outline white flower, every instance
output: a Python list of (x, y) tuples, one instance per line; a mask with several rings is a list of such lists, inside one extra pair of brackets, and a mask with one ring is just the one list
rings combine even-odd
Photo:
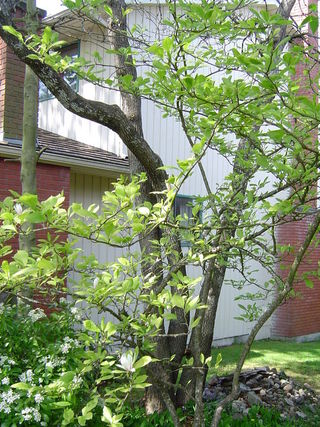
[(81, 377), (77, 375), (75, 375), (72, 381), (72, 384), (76, 386), (80, 385), (83, 381)]
[(71, 344), (69, 343), (64, 343), (61, 347), (61, 349), (60, 347), (62, 353), (65, 354), (67, 354), (69, 351), (71, 347)]
[(60, 304), (67, 304), (68, 302), (66, 298), (65, 297), (61, 297), (59, 301)]
[(20, 375), (19, 378), (20, 381), (23, 382), (27, 383), (27, 382), (31, 383), (33, 379), (33, 373), (31, 369), (28, 370)]
[(32, 418), (32, 409), (34, 408), (30, 408), (28, 407), (24, 409), (21, 412), (21, 414), (24, 420), (27, 421), (32, 420), (33, 416)]
[(5, 412), (3, 413), (9, 414), (11, 412), (11, 408), (4, 402), (0, 402), (0, 412)]
[(9, 385), (10, 384), (10, 380), (9, 377), (4, 377), (1, 382), (3, 385)]
[(39, 393), (37, 393), (34, 397), (36, 403), (39, 404), (44, 400), (44, 397)]
[(39, 384), (42, 384), (43, 383), (43, 379), (41, 378), (38, 379)]
[(134, 363), (132, 355), (129, 353), (125, 354), (123, 354), (120, 359), (120, 367), (129, 372), (135, 372), (135, 368), (133, 368), (133, 363)]
[(2, 366), (7, 362), (8, 358), (7, 356), (0, 356), (0, 366)]
[(14, 208), (15, 212), (19, 215), (21, 215), (23, 211), (23, 209), (20, 203), (16, 203), (14, 206)]
[(41, 420), (41, 416), (40, 412), (36, 409), (33, 409), (33, 415), (34, 419), (36, 422), (40, 422)]
[(52, 361), (48, 361), (46, 364), (46, 368), (48, 369), (49, 368), (53, 369), (55, 367)]
[(41, 420), (41, 416), (40, 412), (36, 409), (35, 408), (27, 407), (21, 411), (21, 414), (24, 420), (26, 421), (35, 420), (33, 421), (40, 422)]
[(4, 403), (9, 405), (11, 404), (16, 400), (20, 398), (20, 395), (17, 393), (13, 393), (13, 391), (11, 389), (6, 392), (4, 392), (0, 394), (0, 398), (3, 404)]
[(96, 277), (93, 282), (93, 288), (95, 289), (99, 283), (99, 279), (100, 278)]
[(74, 315), (76, 320), (81, 320), (81, 314), (79, 308), (75, 307), (72, 307), (71, 310), (70, 309), (72, 315)]
[(40, 319), (46, 317), (46, 315), (42, 309), (38, 308), (37, 308), (33, 310), (31, 310), (28, 314), (28, 315), (31, 319), (34, 323), (35, 322)]

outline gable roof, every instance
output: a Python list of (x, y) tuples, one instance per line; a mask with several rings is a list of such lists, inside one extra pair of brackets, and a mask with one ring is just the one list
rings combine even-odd
[[(74, 169), (80, 168), (89, 172), (99, 173), (99, 170), (102, 174), (123, 173), (129, 173), (129, 161), (127, 157), (123, 158), (113, 153), (77, 141), (39, 128), (37, 140), (37, 151), (44, 150), (40, 157), (41, 162), (57, 164), (68, 166)], [(21, 142), (9, 140), (0, 143), (0, 154), (12, 157), (18, 157), (21, 150)]]

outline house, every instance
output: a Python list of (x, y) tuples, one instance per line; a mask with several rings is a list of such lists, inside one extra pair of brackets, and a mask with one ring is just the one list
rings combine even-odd
[[(111, 183), (119, 174), (128, 172), (127, 152), (122, 142), (112, 131), (75, 115), (64, 109), (58, 101), (41, 84), (40, 89), (39, 118), (39, 146), (48, 145), (47, 149), (41, 157), (38, 169), (39, 197), (46, 197), (50, 192), (64, 190), (67, 197), (67, 202), (77, 201), (89, 205), (98, 201), (104, 190), (110, 188)], [(320, 283), (316, 280), (314, 289), (307, 289), (303, 283), (297, 283), (297, 288), (301, 294), (295, 301), (289, 300), (281, 306), (273, 318), (260, 331), (258, 338), (278, 337), (300, 339), (312, 339), (320, 336)], [(0, 64), (0, 79), (4, 89), (0, 94), (0, 128), (2, 133), (0, 151), (2, 157), (15, 157), (19, 151), (19, 143), (22, 134), (18, 132), (21, 121), (22, 108), (18, 101), (22, 98), (23, 68), (2, 43)], [(189, 154), (189, 148), (182, 131), (173, 118), (164, 119), (159, 109), (149, 101), (143, 100), (142, 111), (145, 137), (152, 147), (161, 157), (166, 165), (175, 165), (177, 159), (186, 158)], [(104, 34), (97, 31), (94, 23), (83, 22), (69, 11), (64, 11), (48, 19), (48, 23), (54, 24), (56, 30), (61, 31), (68, 42), (69, 55), (78, 55), (90, 59), (95, 51), (99, 52), (103, 62), (107, 65), (104, 76), (108, 76), (113, 63), (113, 57), (105, 51)], [(252, 325), (234, 319), (239, 313), (238, 305), (234, 300), (238, 293), (232, 286), (224, 286), (218, 309), (214, 340), (216, 344), (227, 344), (235, 340), (242, 341), (248, 334)], [(84, 97), (111, 103), (121, 103), (119, 93), (95, 86), (86, 81), (77, 81), (76, 76), (68, 76), (70, 85), (74, 86)], [(129, 14), (129, 25), (135, 24), (149, 27), (155, 24), (147, 17), (165, 15), (166, 7), (150, 0), (140, 1), (140, 7), (132, 6), (133, 12)], [(230, 165), (213, 151), (204, 158), (204, 168), (208, 171), (210, 183), (218, 186), (230, 171)], [(307, 219), (299, 223), (285, 225), (279, 230), (280, 242), (299, 245), (309, 224)], [(3, 197), (7, 190), (18, 184), (18, 163), (1, 161), (0, 196)], [(196, 171), (181, 189), (181, 197), (205, 194), (200, 175)], [(118, 252), (113, 248), (103, 249), (81, 240), (80, 244), (87, 255), (93, 250), (101, 261), (114, 259)], [(302, 266), (307, 271), (311, 266), (317, 269), (320, 252), (316, 247), (308, 261), (308, 265)], [(301, 17), (306, 13), (309, 3), (305, 0), (297, 1), (296, 16)], [(261, 269), (256, 273), (255, 280), (263, 282), (268, 279), (267, 273)], [(197, 275), (196, 268), (190, 266), (187, 272), (191, 275)], [(55, 177), (59, 175), (61, 179), (52, 179), (52, 187), (48, 187), (50, 174)], [(96, 34), (95, 38), (89, 37), (88, 34)], [(44, 173), (47, 181), (41, 180)], [(85, 28), (87, 32), (80, 31), (79, 28)]]

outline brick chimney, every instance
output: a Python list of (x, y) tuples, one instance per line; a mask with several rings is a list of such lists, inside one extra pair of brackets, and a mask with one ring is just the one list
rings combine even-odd
[[(0, 37), (0, 142), (14, 142), (21, 143), (22, 139), (23, 107), (24, 82), (25, 70), (25, 64), (18, 59), (12, 51)], [(24, 16), (26, 8), (24, 2), (21, 2), (17, 8), (15, 14), (16, 18), (21, 18)], [(45, 15), (45, 11), (39, 9), (39, 16), (41, 20)]]

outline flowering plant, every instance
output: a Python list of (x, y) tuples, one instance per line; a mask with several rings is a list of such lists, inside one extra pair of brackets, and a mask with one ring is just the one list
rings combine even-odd
[[(33, 309), (25, 304), (14, 306), (0, 304), (0, 338), (2, 345), (0, 352), (0, 422), (3, 427), (21, 424), (26, 425), (57, 425), (54, 419), (58, 420), (62, 418), (63, 409), (55, 409), (55, 398), (48, 392), (50, 384), (68, 370), (76, 370), (79, 365), (79, 358), (83, 351), (79, 342), (75, 337), (76, 333), (72, 327), (76, 320), (75, 311), (65, 309), (59, 312), (53, 313), (48, 318), (42, 309), (38, 308)], [(79, 394), (79, 387), (82, 381), (78, 377), (70, 391), (74, 394)]]
[(0, 427), (11, 427), (21, 425), (29, 426), (103, 425), (107, 424), (121, 427), (121, 408), (132, 389), (146, 387), (146, 375), (141, 375), (141, 369), (151, 361), (149, 356), (138, 357), (138, 350), (121, 353), (107, 353), (106, 348), (100, 344), (104, 335), (104, 321), (99, 327), (89, 320), (84, 320), (84, 329), (75, 326), (81, 317), (79, 309), (64, 302), (60, 305), (62, 309), (52, 313), (48, 317), (41, 308), (33, 308), (20, 302), (17, 306), (0, 304), (0, 339), (3, 345), (0, 351)]

